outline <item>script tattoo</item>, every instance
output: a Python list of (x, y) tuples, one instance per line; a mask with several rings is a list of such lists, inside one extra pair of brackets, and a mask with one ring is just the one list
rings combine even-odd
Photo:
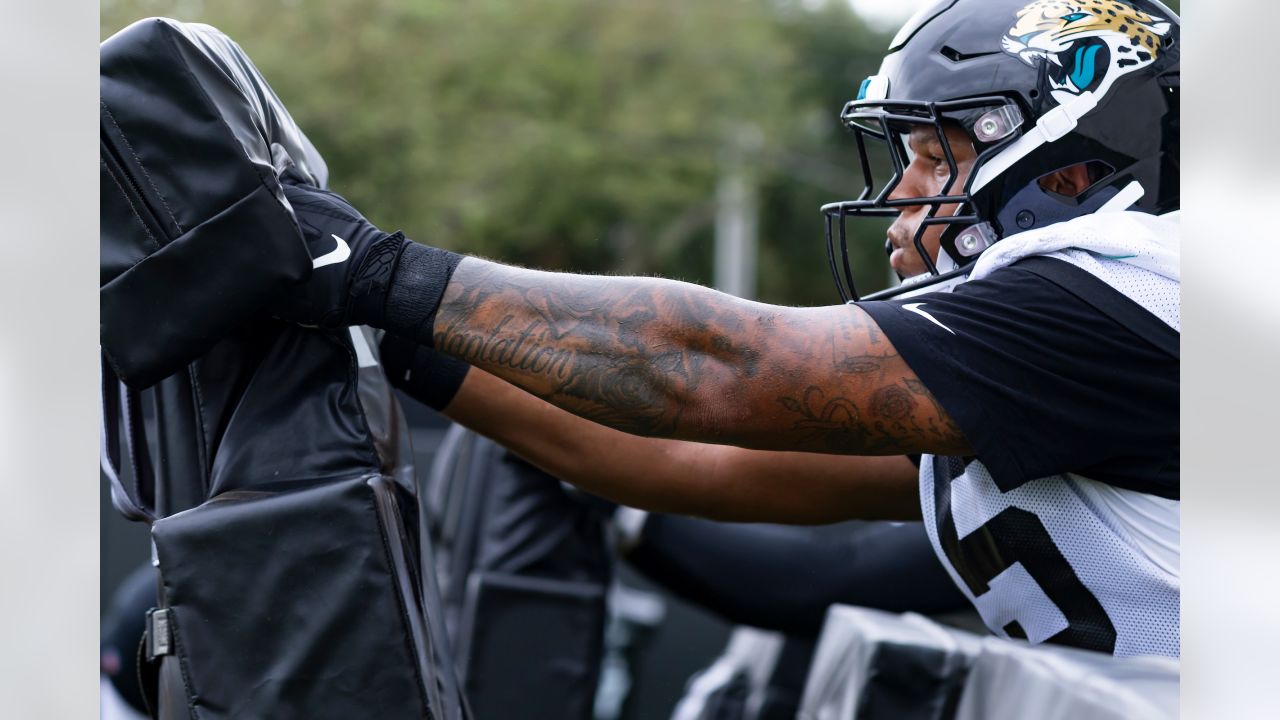
[(654, 280), (557, 275), (470, 261), (457, 270), (439, 311), (433, 340), (437, 349), (498, 373), (535, 394), (587, 418), (633, 433), (654, 436), (675, 436), (690, 393), (696, 392), (708, 372), (708, 363), (737, 366), (747, 378), (755, 374), (758, 352), (732, 336), (744, 332), (744, 323), (690, 297), (702, 289), (669, 281), (654, 289)]
[(919, 381), (903, 375), (903, 363), (869, 317), (853, 308), (783, 308), (749, 302), (700, 287), (668, 280), (570, 275), (539, 272), (468, 259), (457, 267), (439, 308), (432, 338), (437, 349), (489, 371), (570, 412), (633, 434), (765, 447), (847, 453), (886, 454), (946, 440), (957, 431)]

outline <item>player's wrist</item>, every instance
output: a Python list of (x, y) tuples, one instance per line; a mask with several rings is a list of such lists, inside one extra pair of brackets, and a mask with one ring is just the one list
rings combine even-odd
[(382, 365), (391, 384), (415, 399), (438, 411), (443, 411), (457, 394), (471, 367), (467, 363), (435, 351), (409, 338), (387, 333), (380, 343)]
[(463, 256), (449, 251), (417, 243), (406, 241), (395, 265), (388, 286), (383, 315), (377, 318), (377, 326), (431, 348), (435, 318), (447, 285)]

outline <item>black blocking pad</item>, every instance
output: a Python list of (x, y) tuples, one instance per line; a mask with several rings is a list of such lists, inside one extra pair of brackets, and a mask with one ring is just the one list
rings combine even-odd
[(534, 720), (591, 720), (594, 694), (600, 667), (605, 604), (604, 589), (596, 583), (544, 579), (498, 573), (480, 572), (471, 575), (466, 606), (459, 631), (458, 658), (463, 671), (465, 687), (477, 720), (518, 717)]
[(276, 492), (248, 491), (225, 493), (219, 499), (155, 522), (153, 531), (175, 647), (193, 714), (205, 718), (429, 718), (429, 683), (434, 684), (428, 636), (416, 591), (416, 549), (401, 510), (413, 502), (394, 482), (376, 476)]
[(129, 387), (148, 387), (201, 355), (234, 328), (254, 316), (278, 289), (307, 277), (312, 263), (281, 189), (277, 175), (291, 162), (313, 183), (324, 187), (328, 179), (327, 165), (242, 49), (220, 31), (208, 26), (155, 18), (136, 22), (105, 41), (100, 47), (100, 252), (101, 342), (107, 361)]

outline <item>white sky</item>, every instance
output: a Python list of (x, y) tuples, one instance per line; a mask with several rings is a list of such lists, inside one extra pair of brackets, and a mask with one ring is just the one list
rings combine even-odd
[(870, 22), (883, 29), (890, 30), (895, 30), (903, 24), (915, 11), (933, 0), (849, 0), (851, 5)]

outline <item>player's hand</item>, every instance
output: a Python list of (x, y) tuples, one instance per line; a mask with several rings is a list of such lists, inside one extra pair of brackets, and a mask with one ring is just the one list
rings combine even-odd
[(379, 230), (338, 194), (311, 185), (287, 171), (282, 178), (283, 191), (293, 209), (313, 260), (313, 272), (308, 280), (288, 289), (271, 310), (281, 319), (303, 325), (333, 329), (353, 325), (383, 326), (387, 295), (396, 265), (409, 242), (401, 233), (389, 234)]

